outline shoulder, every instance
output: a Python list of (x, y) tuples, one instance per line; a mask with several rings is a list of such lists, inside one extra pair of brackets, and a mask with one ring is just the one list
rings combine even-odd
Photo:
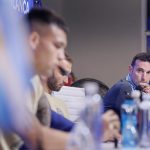
[(31, 83), (36, 97), (39, 97), (37, 98), (41, 97), (42, 93), (43, 95), (44, 90), (40, 79), (38, 75), (34, 76), (31, 80)]
[(31, 81), (32, 91), (31, 89), (32, 93), (32, 103), (34, 112), (37, 112), (39, 100), (40, 100), (44, 93), (44, 90), (40, 79), (38, 75), (36, 75), (31, 79), (30, 83)]
[(112, 92), (116, 91), (120, 93), (121, 91), (126, 90), (126, 89), (131, 90), (131, 86), (129, 82), (127, 80), (123, 79), (122, 79), (119, 81), (110, 88), (108, 92), (110, 92), (114, 91)]
[(120, 111), (120, 109), (121, 105), (126, 97), (131, 93), (132, 89), (130, 84), (126, 79), (125, 81), (124, 79), (119, 81), (115, 84), (114, 84), (106, 94), (104, 98), (104, 110), (107, 111), (108, 109), (112, 109), (119, 113)]

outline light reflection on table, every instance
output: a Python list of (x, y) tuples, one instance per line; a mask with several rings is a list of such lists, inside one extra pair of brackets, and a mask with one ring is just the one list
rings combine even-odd
[(101, 146), (101, 150), (150, 150), (150, 146), (149, 148), (142, 148), (138, 147), (134, 148), (127, 148), (129, 149), (125, 148), (127, 149), (121, 147), (121, 144), (118, 144), (118, 148), (114, 148), (114, 143), (113, 142), (109, 142), (107, 143), (102, 143)]

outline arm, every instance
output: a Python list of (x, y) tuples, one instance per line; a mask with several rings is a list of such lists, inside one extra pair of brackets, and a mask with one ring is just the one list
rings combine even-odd
[(102, 141), (111, 141), (115, 139), (113, 138), (120, 139), (120, 132), (119, 134), (120, 130), (120, 123), (118, 115), (112, 110), (109, 110), (102, 115), (103, 129), (103, 134)]
[(17, 134), (22, 137), (25, 142), (25, 143), (30, 149), (35, 150), (65, 150), (69, 139), (69, 134), (59, 131), (46, 127), (40, 124), (40, 123), (36, 117), (31, 114), (30, 113), (30, 117), (32, 117), (32, 126), (25, 130), (25, 132), (19, 133)]
[(50, 112), (51, 114), (50, 110), (50, 106), (46, 96), (44, 94), (40, 99), (38, 105), (37, 115), (36, 113), (37, 117), (41, 123), (42, 124), (49, 127), (50, 125), (50, 119), (51, 117)]
[(53, 111), (51, 111), (51, 128), (58, 129), (58, 130), (67, 131), (67, 132), (71, 131), (75, 124), (71, 121), (67, 119), (61, 115)]

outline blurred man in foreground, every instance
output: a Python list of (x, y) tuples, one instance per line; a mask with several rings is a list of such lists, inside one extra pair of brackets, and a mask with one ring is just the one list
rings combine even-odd
[[(19, 118), (15, 115), (10, 114), (9, 116), (13, 122), (14, 117), (19, 124), (18, 126), (15, 121), (12, 127), (9, 123), (10, 128), (8, 129), (10, 130), (17, 135), (23, 139), (27, 146), (31, 149), (42, 149), (46, 150), (57, 149), (55, 150), (65, 149), (68, 139), (68, 135), (62, 132), (51, 129), (40, 124), (35, 115), (38, 109), (39, 102), (43, 105), (47, 104), (45, 99), (43, 99), (42, 96), (44, 91), (42, 87), (37, 87), (35, 81), (39, 83), (38, 77), (33, 76), (37, 74), (45, 78), (51, 75), (53, 71), (58, 62), (58, 52), (63, 53), (67, 43), (67, 39), (65, 25), (62, 19), (56, 15), (49, 11), (42, 9), (32, 9), (27, 16), (27, 21), (30, 28), (29, 40), (29, 44), (32, 51), (29, 51), (33, 54), (30, 60), (30, 65), (33, 65), (35, 68), (35, 73), (31, 75), (32, 80), (26, 96), (22, 96), (23, 106), (19, 109), (24, 108), (24, 114), (26, 114), (26, 117), (22, 116), (23, 117)], [(21, 143), (15, 138), (10, 138), (10, 132), (11, 131), (7, 132), (7, 138), (4, 134), (4, 141), (6, 138), (7, 147), (10, 147), (10, 149), (18, 149)], [(25, 122), (20, 120), (24, 117)]]
[[(46, 79), (47, 77), (52, 75), (53, 70), (58, 64), (58, 56), (60, 53), (64, 53), (64, 49), (66, 48), (67, 42), (67, 27), (64, 22), (60, 17), (49, 11), (44, 9), (32, 9), (27, 16), (27, 20), (29, 27), (30, 30), (29, 39), (30, 46), (32, 50), (34, 59), (33, 60), (33, 66), (35, 66), (35, 71), (37, 75), (41, 75), (43, 79)], [(65, 149), (65, 146), (67, 142), (68, 136), (68, 135), (62, 132), (56, 131), (43, 126), (37, 121), (34, 128), (36, 129), (35, 132), (39, 135), (36, 136), (32, 139), (36, 141), (35, 142), (36, 146), (45, 149)], [(39, 103), (43, 106), (47, 107), (47, 112), (49, 111), (49, 106), (47, 102), (47, 99), (42, 97), (44, 93), (43, 87), (38, 85), (40, 85), (40, 80), (37, 76), (32, 78), (32, 80), (33, 92), (31, 97), (32, 105), (31, 107), (34, 114), (36, 114), (38, 110), (39, 106)], [(41, 141), (39, 146), (38, 146), (39, 142), (40, 139)], [(48, 116), (46, 116), (46, 118), (51, 118)], [(41, 138), (42, 133), (43, 134), (43, 138)], [(49, 115), (51, 113), (46, 113)], [(41, 132), (41, 135), (38, 134)]]
[[(31, 75), (32, 80), (32, 84), (28, 91), (27, 99), (24, 97), (21, 98), (25, 101), (26, 105), (24, 105), (26, 117), (24, 119), (26, 120), (25, 124), (18, 121), (22, 118), (17, 119), (21, 128), (16, 128), (16, 126), (12, 127), (12, 131), (21, 137), (24, 141), (31, 149), (36, 150), (40, 149), (49, 150), (62, 150), (66, 147), (69, 137), (69, 135), (59, 131), (54, 130), (44, 126), (39, 122), (35, 116), (37, 112), (39, 107), (39, 102), (42, 106), (45, 105), (48, 113), (49, 109), (49, 105), (47, 105), (46, 99), (42, 97), (44, 92), (43, 87), (37, 85), (40, 85), (40, 80), (36, 74), (41, 75), (43, 79), (46, 79), (47, 77), (52, 75), (53, 70), (58, 64), (58, 54), (63, 52), (67, 44), (67, 36), (66, 27), (60, 18), (49, 11), (42, 9), (34, 9), (30, 11), (27, 17), (30, 29), (29, 40), (29, 44), (32, 50), (33, 55), (33, 59), (31, 59), (31, 63), (35, 68), (35, 74)], [(12, 149), (16, 146), (13, 143)], [(8, 146), (10, 144), (8, 139)], [(50, 118), (49, 116), (45, 118)], [(11, 119), (11, 114), (10, 117)]]

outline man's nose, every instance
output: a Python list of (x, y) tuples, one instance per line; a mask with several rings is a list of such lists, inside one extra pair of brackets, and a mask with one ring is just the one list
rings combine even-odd
[(67, 83), (68, 81), (68, 76), (64, 76), (64, 83)]
[(59, 64), (58, 54), (56, 54), (55, 59), (55, 66), (58, 66)]
[(146, 81), (146, 77), (147, 75), (148, 74), (144, 73), (142, 75), (142, 81)]

